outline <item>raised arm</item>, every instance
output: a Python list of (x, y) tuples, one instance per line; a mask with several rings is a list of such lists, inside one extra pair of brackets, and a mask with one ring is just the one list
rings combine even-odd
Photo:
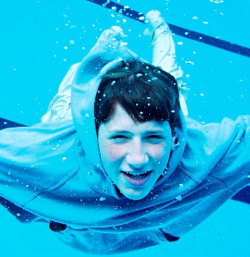
[(72, 119), (71, 108), (70, 104), (71, 100), (71, 87), (74, 76), (80, 63), (75, 63), (77, 64), (72, 65), (64, 78), (61, 83), (58, 90), (57, 94), (54, 96), (49, 105), (48, 110), (42, 117), (41, 120), (43, 122), (55, 122)]
[[(170, 29), (162, 17), (159, 11), (154, 10), (149, 12), (146, 16), (153, 29), (152, 34), (153, 56), (152, 64), (160, 67), (174, 76), (177, 81), (179, 87), (180, 97), (180, 102), (182, 110), (184, 115), (188, 115), (188, 113), (185, 99), (186, 95), (186, 91), (181, 80), (183, 73), (182, 69), (177, 63), (175, 53), (175, 46)], [(61, 83), (58, 92), (52, 100), (49, 105), (47, 113), (41, 118), (41, 122), (57, 122), (72, 119), (71, 108), (70, 101), (71, 103), (71, 88), (72, 82), (78, 67), (79, 67), (79, 63), (72, 65), (70, 69)], [(121, 43), (125, 43), (121, 41), (125, 36), (123, 33), (121, 27), (114, 26), (109, 30), (107, 30), (102, 33), (96, 44), (96, 45), (103, 44), (109, 45), (110, 44), (118, 46)]]
[[(80, 64), (81, 63), (77, 63), (72, 65), (66, 75), (62, 81), (60, 85), (57, 93), (51, 101), (48, 108), (47, 113), (42, 116), (41, 121), (44, 122), (57, 122), (72, 119), (71, 106), (71, 89), (73, 80)], [(104, 31), (99, 38), (95, 46), (94, 47), (105, 44), (105, 45), (115, 47), (119, 47), (120, 44), (127, 44), (121, 41), (125, 37), (126, 37), (123, 33), (121, 28), (117, 26), (114, 26), (109, 29)]]
[(176, 55), (175, 46), (171, 31), (169, 27), (162, 17), (160, 12), (156, 10), (152, 10), (146, 14), (146, 18), (152, 28), (152, 32), (148, 29), (144, 32), (151, 35), (151, 42), (153, 46), (153, 53), (152, 64), (161, 68), (169, 73), (174, 76), (177, 81), (179, 89), (180, 95), (180, 101), (182, 110), (185, 115), (188, 115), (188, 112), (185, 99), (186, 99), (186, 89), (183, 85), (182, 79), (183, 73), (181, 68), (178, 64), (176, 60)]

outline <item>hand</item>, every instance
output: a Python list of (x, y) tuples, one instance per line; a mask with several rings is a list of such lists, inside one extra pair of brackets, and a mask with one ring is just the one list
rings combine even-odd
[(152, 10), (148, 12), (145, 17), (147, 22), (148, 21), (151, 25), (153, 29), (155, 29), (159, 26), (163, 24), (165, 24), (165, 22), (163, 18), (161, 17), (161, 13), (157, 10)]
[(106, 48), (118, 48), (118, 47), (127, 45), (127, 43), (121, 40), (127, 37), (123, 32), (122, 28), (118, 26), (112, 26), (111, 28), (104, 31), (103, 31), (98, 40), (95, 46), (99, 46), (101, 45)]

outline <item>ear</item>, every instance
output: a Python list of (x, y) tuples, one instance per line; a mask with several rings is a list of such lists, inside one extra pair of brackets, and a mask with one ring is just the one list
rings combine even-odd
[(177, 132), (176, 134), (175, 129), (172, 133), (172, 142), (171, 151), (174, 151), (175, 147), (178, 145), (177, 138)]

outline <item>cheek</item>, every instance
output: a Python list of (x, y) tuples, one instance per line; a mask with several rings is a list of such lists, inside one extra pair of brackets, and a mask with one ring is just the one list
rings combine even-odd
[(165, 158), (169, 155), (169, 151), (168, 146), (167, 148), (165, 144), (158, 144), (160, 145), (156, 145), (150, 148), (151, 156), (152, 156), (156, 159), (159, 160), (163, 158)]
[(108, 145), (106, 151), (107, 149), (107, 152), (109, 160), (114, 161), (115, 161), (121, 158), (124, 154), (124, 147), (120, 145), (114, 145), (110, 144), (112, 145)]

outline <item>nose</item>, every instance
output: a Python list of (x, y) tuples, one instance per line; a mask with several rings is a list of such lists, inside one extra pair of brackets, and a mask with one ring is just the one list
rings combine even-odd
[(126, 157), (128, 165), (134, 170), (136, 169), (140, 169), (145, 166), (148, 162), (149, 161), (149, 157), (147, 152), (143, 144), (140, 139), (134, 139), (132, 143)]

